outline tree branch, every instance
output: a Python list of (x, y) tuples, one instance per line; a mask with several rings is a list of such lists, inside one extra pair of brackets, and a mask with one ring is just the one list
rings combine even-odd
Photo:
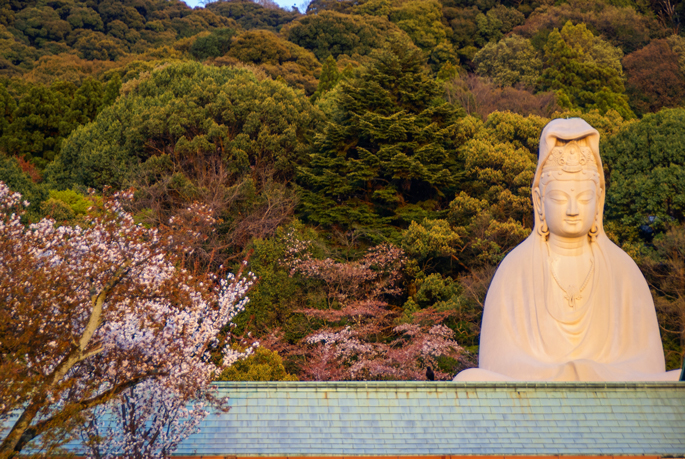
[(133, 387), (146, 379), (156, 375), (149, 374), (143, 375), (121, 384), (92, 398), (73, 403), (67, 405), (57, 414), (49, 418), (36, 423), (36, 425), (25, 430), (14, 449), (15, 452), (19, 452), (29, 442), (41, 434), (53, 423), (60, 419), (65, 413), (74, 412), (80, 412), (94, 407), (104, 403), (115, 397), (127, 389)]

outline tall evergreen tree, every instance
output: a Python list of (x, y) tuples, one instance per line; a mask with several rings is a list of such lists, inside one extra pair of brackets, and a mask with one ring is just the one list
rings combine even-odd
[(460, 107), (447, 103), (440, 97), (442, 90), (440, 83), (428, 75), (422, 51), (403, 42), (394, 42), (383, 50), (375, 53), (368, 69), (358, 71), (354, 77), (341, 81), (333, 117), (323, 132), (317, 136), (309, 164), (299, 169), (299, 182), (302, 186), (301, 214), (309, 221), (327, 226), (353, 227), (361, 225), (369, 227), (374, 234), (393, 233), (395, 227), (404, 227), (413, 220), (422, 219), (448, 202), (454, 193), (461, 171), (456, 156), (455, 133), (457, 121), (464, 115)]
[(323, 65), (317, 88), (316, 93), (312, 96), (312, 100), (316, 100), (324, 94), (334, 88), (337, 84), (340, 78), (340, 72), (338, 71), (337, 64), (334, 58), (329, 55)]

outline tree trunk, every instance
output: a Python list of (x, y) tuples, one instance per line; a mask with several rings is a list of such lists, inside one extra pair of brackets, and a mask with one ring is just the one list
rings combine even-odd
[(0, 446), (0, 458), (11, 457), (15, 456), (26, 444), (36, 436), (35, 434), (29, 435), (25, 439), (24, 437), (28, 432), (31, 425), (42, 405), (39, 401), (34, 401), (25, 409), (8, 434)]

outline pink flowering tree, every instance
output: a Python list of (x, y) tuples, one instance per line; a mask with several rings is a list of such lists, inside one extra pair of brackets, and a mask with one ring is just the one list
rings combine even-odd
[[(0, 375), (0, 421), (14, 419), (1, 437), (0, 456), (14, 456), (35, 439), (56, 440), (56, 433), (68, 431), (88, 410), (108, 402), (144, 383), (154, 383), (174, 393), (184, 402), (193, 399), (225, 368), (241, 357), (220, 332), (247, 303), (245, 295), (253, 280), (251, 276), (218, 278), (210, 274), (192, 273), (182, 267), (185, 258), (176, 243), (175, 235), (191, 230), (172, 223), (169, 228), (149, 229), (137, 224), (122, 206), (122, 201), (131, 197), (129, 193), (106, 199), (82, 227), (57, 226), (49, 217), (29, 226), (20, 220), (27, 203), (0, 182)], [(211, 219), (205, 208), (198, 207), (189, 212), (197, 219)]]
[(426, 379), (426, 367), (434, 368), (436, 379), (450, 379), (453, 375), (439, 371), (438, 358), (447, 357), (460, 361), (464, 351), (454, 339), (454, 332), (442, 323), (451, 313), (428, 309), (407, 315), (400, 309), (389, 304), (389, 299), (400, 294), (405, 256), (402, 250), (387, 243), (371, 248), (359, 261), (341, 262), (330, 259), (318, 259), (312, 256), (311, 242), (299, 240), (292, 231), (286, 237), (288, 248), (284, 262), (291, 274), (321, 281), (327, 298), (327, 308), (301, 308), (298, 312), (323, 323), (324, 327), (307, 336), (298, 345), (288, 346), (276, 334), (268, 339), (267, 347), (279, 350), (283, 354), (298, 354), (306, 361), (299, 375), (304, 379), (317, 380), (361, 380), (396, 379), (413, 380)]
[[(427, 367), (434, 369), (435, 378), (439, 380), (448, 380), (455, 376), (439, 370), (438, 358), (449, 357), (455, 360), (461, 361), (463, 350), (454, 339), (454, 332), (448, 327), (439, 323), (440, 318), (435, 318), (427, 324), (422, 324), (415, 316), (411, 322), (393, 326), (391, 320), (379, 321), (371, 320), (362, 324), (347, 325), (342, 328), (334, 322), (323, 330), (307, 336), (304, 341), (306, 351), (307, 363), (304, 375), (313, 380), (425, 380)], [(386, 313), (385, 318), (398, 317)]]
[(79, 432), (82, 444), (88, 457), (95, 459), (123, 459), (164, 458), (169, 456), (185, 438), (198, 430), (200, 422), (207, 416), (209, 402), (203, 397), (198, 397), (189, 402), (174, 390), (154, 380), (148, 380), (123, 392), (120, 397), (106, 404), (97, 406), (87, 413), (86, 419)]

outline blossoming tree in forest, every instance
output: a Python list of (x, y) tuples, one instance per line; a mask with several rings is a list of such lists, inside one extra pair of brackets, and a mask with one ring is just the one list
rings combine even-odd
[(377, 380), (388, 379), (425, 380), (427, 368), (435, 369), (435, 379), (447, 380), (454, 376), (438, 368), (440, 359), (448, 358), (456, 362), (464, 361), (464, 350), (454, 339), (454, 331), (442, 323), (450, 316), (451, 311), (439, 311), (429, 308), (401, 316), (402, 310), (389, 304), (387, 299), (399, 294), (406, 257), (402, 250), (390, 244), (382, 244), (372, 248), (358, 261), (340, 262), (330, 258), (318, 259), (311, 255), (311, 241), (301, 240), (292, 232), (286, 235), (287, 250), (283, 264), (289, 268), (291, 274), (322, 282), (327, 304), (319, 308), (307, 307), (297, 310), (311, 320), (321, 321), (323, 325), (319, 330), (306, 336), (299, 345), (289, 345), (276, 335), (266, 338), (269, 348), (277, 349), (285, 355), (295, 355), (305, 362), (301, 375), (306, 380)]
[[(84, 419), (84, 413), (111, 400), (144, 383), (175, 393), (184, 402), (197, 397), (215, 376), (241, 356), (219, 333), (246, 304), (245, 294), (253, 281), (251, 277), (232, 276), (222, 279), (208, 273), (193, 273), (183, 267), (185, 258), (179, 252), (174, 234), (190, 230), (188, 226), (152, 229), (137, 225), (120, 203), (131, 196), (125, 193), (102, 201), (100, 208), (91, 209), (92, 216), (81, 226), (58, 226), (49, 218), (27, 226), (21, 220), (26, 203), (0, 181), (0, 375), (0, 423), (20, 413), (1, 434), (0, 456), (14, 456), (38, 436), (48, 442), (56, 440)], [(211, 215), (202, 207), (191, 209), (195, 219), (211, 219)]]

